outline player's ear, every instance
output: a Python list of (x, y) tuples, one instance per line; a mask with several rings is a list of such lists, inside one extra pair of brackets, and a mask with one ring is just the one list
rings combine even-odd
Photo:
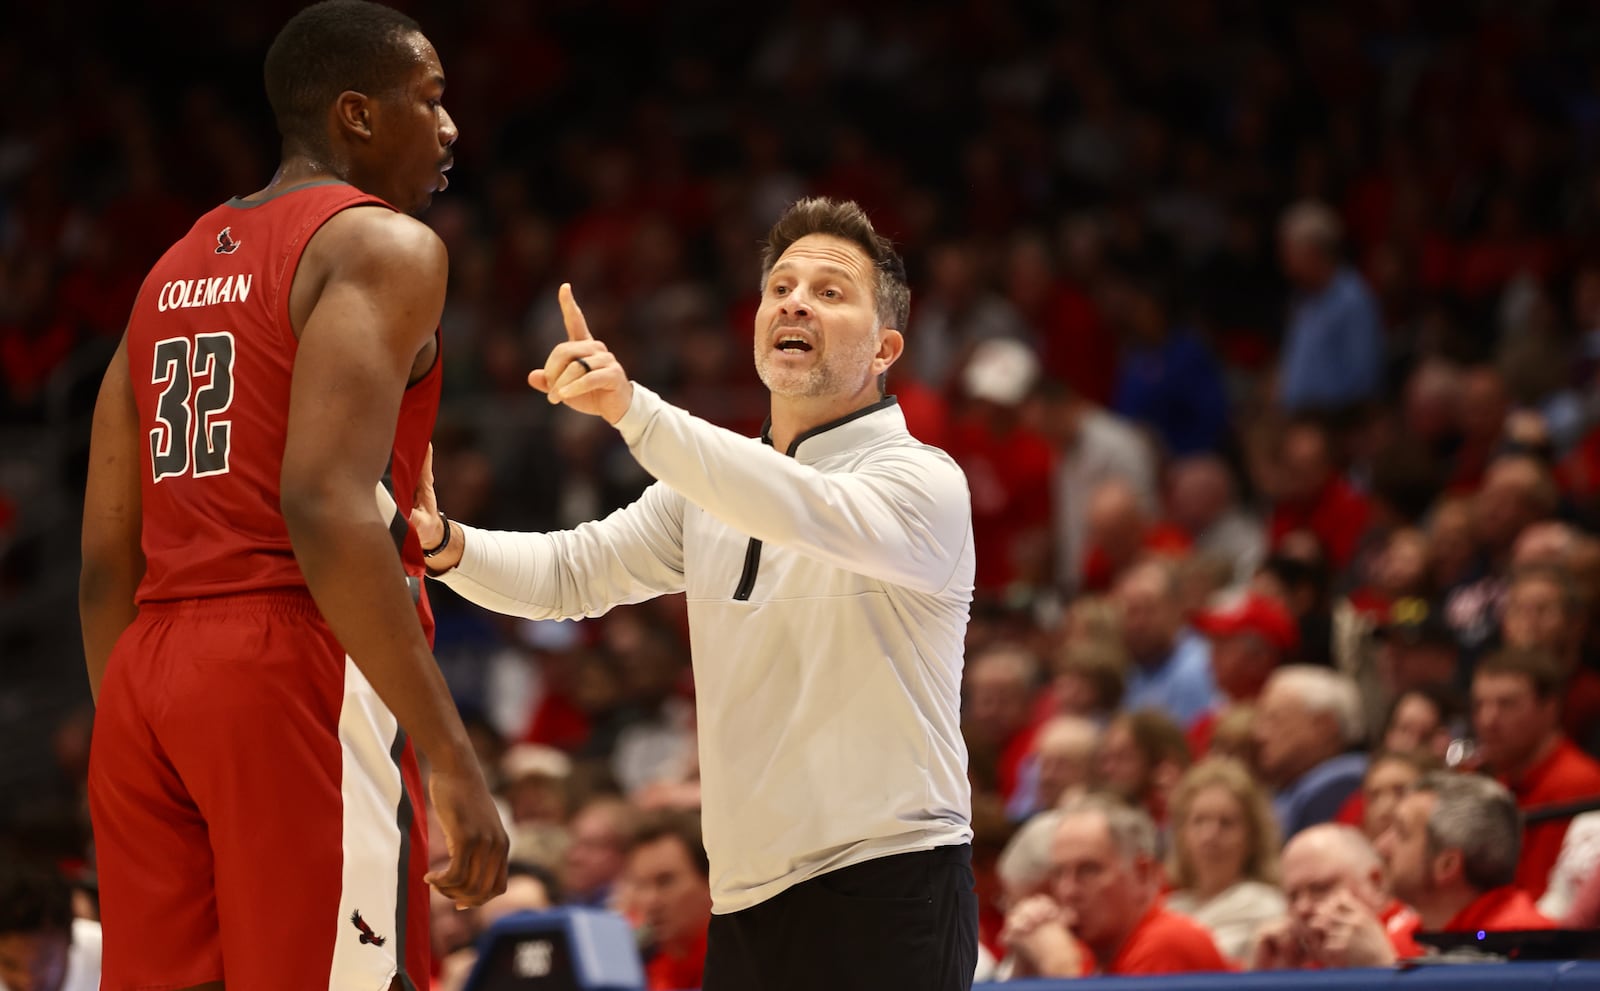
[(373, 101), (360, 92), (347, 90), (341, 93), (335, 102), (334, 110), (335, 120), (341, 131), (364, 140), (372, 138), (372, 125)]

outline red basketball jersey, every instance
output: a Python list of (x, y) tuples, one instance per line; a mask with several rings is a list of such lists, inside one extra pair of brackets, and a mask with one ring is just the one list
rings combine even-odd
[[(333, 215), (352, 206), (389, 204), (341, 182), (307, 185), (256, 204), (235, 199), (207, 213), (154, 267), (141, 288), (128, 324), (128, 352), (137, 408), (147, 442), (142, 460), (143, 546), (148, 568), (136, 596), (140, 603), (305, 587), (280, 509), (280, 484), (292, 373), (298, 345), (289, 318), (289, 296), (296, 268), (307, 241)], [(420, 588), (423, 563), (419, 541), (405, 520), (437, 414), (441, 376), (439, 361), (406, 391), (396, 428), (386, 485), (400, 508), (391, 525), (407, 573)], [(431, 617), (423, 595), (418, 607), (431, 634)]]

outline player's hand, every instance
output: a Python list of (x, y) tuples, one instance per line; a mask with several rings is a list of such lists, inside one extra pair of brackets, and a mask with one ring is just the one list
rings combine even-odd
[(461, 772), (448, 772), (435, 767), (429, 777), (430, 796), (444, 831), (449, 860), (443, 869), (429, 872), (423, 879), (453, 901), (459, 910), (478, 905), (505, 891), (507, 880), (508, 840), (499, 815), (476, 763), (470, 761)]
[(543, 368), (532, 371), (528, 377), (530, 386), (546, 394), (552, 404), (563, 403), (580, 412), (597, 415), (614, 424), (625, 414), (632, 400), (633, 387), (624, 369), (604, 343), (593, 338), (569, 284), (562, 283), (558, 295), (568, 339), (553, 349)]
[(1382, 923), (1373, 912), (1360, 902), (1347, 889), (1336, 892), (1319, 907), (1308, 924), (1320, 948), (1317, 959), (1323, 966), (1344, 968), (1390, 966), (1396, 961), (1396, 955)]

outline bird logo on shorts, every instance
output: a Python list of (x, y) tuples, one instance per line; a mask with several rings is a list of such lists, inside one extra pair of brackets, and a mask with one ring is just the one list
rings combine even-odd
[(362, 934), (359, 939), (360, 944), (370, 944), (381, 947), (386, 943), (386, 938), (375, 933), (367, 923), (362, 919), (359, 910), (355, 910), (352, 915), (350, 921)]
[(239, 248), (242, 242), (235, 241), (231, 235), (231, 227), (225, 227), (218, 233), (217, 238), (218, 243), (215, 249), (215, 254), (231, 254)]

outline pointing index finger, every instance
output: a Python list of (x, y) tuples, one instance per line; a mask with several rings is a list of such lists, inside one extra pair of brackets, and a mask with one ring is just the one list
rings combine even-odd
[(593, 340), (581, 310), (575, 300), (570, 283), (562, 283), (558, 291), (558, 297), (569, 342)]

